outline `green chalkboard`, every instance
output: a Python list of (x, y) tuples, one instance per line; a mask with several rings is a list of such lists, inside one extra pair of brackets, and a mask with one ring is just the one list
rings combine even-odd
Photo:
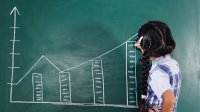
[(1, 0), (0, 9), (0, 71), (0, 112), (91, 112), (137, 112), (140, 98), (140, 69), (138, 61), (141, 54), (135, 49), (133, 45), (138, 28), (144, 23), (150, 20), (158, 20), (166, 22), (170, 26), (177, 45), (173, 57), (179, 61), (181, 67), (183, 78), (181, 92), (178, 105), (178, 112), (186, 112), (199, 110), (200, 98), (199, 94), (200, 92), (200, 50), (199, 46), (200, 42), (200, 20), (200, 2), (196, 0), (191, 1), (183, 0), (170, 0), (166, 1), (142, 0), (56, 0)]

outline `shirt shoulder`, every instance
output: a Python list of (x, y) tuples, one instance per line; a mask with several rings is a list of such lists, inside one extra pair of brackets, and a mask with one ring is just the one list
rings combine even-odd
[(166, 61), (163, 62), (158, 65), (159, 69), (164, 70), (169, 70), (164, 72), (166, 72), (170, 71), (172, 75), (173, 74), (179, 74), (180, 72), (180, 68), (178, 63), (175, 59), (171, 58), (170, 60)]

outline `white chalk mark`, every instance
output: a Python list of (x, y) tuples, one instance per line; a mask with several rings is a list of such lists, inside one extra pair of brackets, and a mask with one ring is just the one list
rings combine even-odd
[(71, 77), (69, 72), (69, 87), (70, 99), (70, 103), (72, 103), (71, 96), (72, 98), (71, 93)]
[(13, 26), (15, 27), (11, 27), (9, 28), (16, 29), (20, 28), (21, 27), (17, 27)]
[(97, 72), (101, 70), (93, 70)]
[(90, 106), (97, 107), (101, 106), (110, 107), (114, 107), (129, 108), (138, 108), (138, 106), (128, 105), (127, 107), (127, 105), (113, 104), (100, 104), (86, 103), (73, 103), (59, 102), (40, 102), (26, 101), (11, 101), (11, 103), (23, 103), (38, 104), (49, 104), (60, 105), (64, 105), (79, 106)]
[(60, 72), (59, 74), (59, 83), (60, 87), (59, 85), (60, 92), (60, 102), (62, 102), (62, 95), (61, 94), (62, 94), (61, 90), (62, 92), (61, 81), (61, 77), (63, 77), (63, 74), (62, 76)]
[[(95, 81), (94, 72), (94, 63), (92, 61), (92, 68), (91, 66), (92, 70), (92, 76), (93, 88), (93, 102), (95, 105), (95, 88), (94, 79)], [(100, 71), (99, 69), (98, 71)], [(96, 72), (96, 71), (95, 70), (95, 72)]]
[(92, 63), (92, 71), (93, 87), (93, 92), (94, 100), (94, 104), (101, 103), (105, 104), (105, 100), (104, 89), (104, 80), (103, 69), (102, 60), (93, 60)]
[(127, 64), (128, 60), (127, 56), (128, 52), (127, 41), (126, 44), (126, 95), (127, 107), (128, 105), (128, 92), (129, 94), (128, 89), (128, 72), (127, 74), (128, 67), (128, 62)]
[[(99, 103), (103, 103), (103, 106), (109, 105), (110, 104), (105, 104), (104, 87), (104, 83), (103, 72), (102, 61), (103, 60), (98, 60), (101, 62), (99, 63), (96, 61), (94, 61), (94, 64), (96, 64), (92, 66), (95, 67), (94, 73), (95, 71), (95, 75), (102, 75), (102, 78), (100, 77), (93, 77), (93, 82), (99, 83), (103, 84), (103, 88), (100, 86), (94, 86), (94, 85), (93, 83), (93, 87), (100, 88), (104, 89), (101, 91), (95, 91), (94, 94), (94, 104), (90, 106), (93, 106), (97, 104), (98, 105)], [(50, 61), (46, 56), (42, 55), (38, 60), (31, 68), (16, 84), (14, 83), (8, 83), (12, 85), (17, 85), (17, 84), (22, 81), (21, 80), (25, 78), (32, 69), (44, 58), (45, 59), (58, 70), (59, 70), (60, 73), (64, 73), (64, 71), (62, 71), (56, 66), (55, 65), (55, 64)], [(61, 102), (64, 102), (70, 101), (70, 104), (72, 104), (71, 102), (71, 85), (70, 88), (70, 94), (67, 92), (60, 93), (63, 95), (67, 95), (69, 94), (70, 96), (62, 96), (64, 97), (61, 101), (60, 103), (57, 104), (62, 104)], [(44, 93), (41, 91), (36, 91), (36, 96), (38, 96), (36, 100), (38, 101), (42, 100), (41, 93)], [(95, 99), (95, 93), (98, 94), (103, 94), (103, 97), (97, 97), (97, 99)], [(128, 97), (131, 99), (127, 100), (129, 104), (130, 103), (137, 102), (135, 101), (129, 100), (134, 98), (131, 96)], [(68, 79), (62, 79), (64, 80), (59, 79), (60, 81), (60, 83), (67, 80)], [(128, 108), (132, 105), (127, 104), (129, 105), (123, 106)], [(101, 68), (102, 70), (97, 70), (96, 71), (96, 67), (99, 68)], [(135, 73), (132, 71), (126, 71), (129, 73)], [(129, 90), (135, 90), (135, 88), (129, 88)], [(132, 91), (127, 94), (133, 95)], [(136, 83), (133, 81), (129, 81), (131, 82), (127, 82), (130, 83)], [(65, 85), (60, 85), (63, 86), (68, 86), (67, 84), (63, 84)], [(38, 86), (42, 86), (41, 84), (37, 84), (39, 85), (35, 85)], [(61, 76), (59, 77), (65, 78), (65, 76)], [(131, 56), (135, 58), (134, 54), (133, 56), (132, 54)], [(68, 98), (70, 97), (70, 100), (64, 98)], [(71, 80), (70, 82), (69, 80), (69, 85), (70, 85)], [(102, 79), (102, 81), (97, 81), (99, 80), (101, 80)], [(61, 89), (64, 90), (68, 90), (66, 89)], [(69, 79), (70, 81), (70, 77), (69, 75)], [(116, 106), (116, 105), (114, 106), (118, 107), (120, 106)], [(43, 100), (42, 103), (44, 103)], [(137, 96), (136, 99), (137, 101)], [(52, 103), (54, 102), (49, 102)], [(83, 104), (85, 103), (80, 103)], [(92, 68), (93, 70), (94, 68)], [(37, 77), (36, 75), (35, 77)], [(134, 77), (133, 75), (132, 77)], [(96, 81), (94, 81), (95, 79)], [(20, 103), (19, 101), (18, 103)], [(111, 104), (113, 105), (115, 104)], [(130, 79), (130, 76), (129, 77)]]
[(42, 55), (38, 60), (31, 68), (32, 69), (29, 69), (27, 73), (15, 84), (18, 85), (30, 72), (40, 61), (43, 57)]
[(129, 103), (136, 103), (136, 101), (129, 101)]
[(68, 86), (68, 84), (63, 84), (65, 85), (60, 85), (63, 86)]
[(94, 86), (97, 88), (103, 88), (100, 86)]
[(15, 83), (6, 83), (9, 85), (18, 85)]
[(94, 81), (97, 83), (103, 83), (100, 81)]
[(134, 91), (136, 89), (134, 88), (129, 88), (130, 91)]
[(62, 82), (67, 81), (69, 79), (64, 79), (62, 80), (60, 81)]
[(13, 81), (14, 69), (17, 68), (13, 66), (15, 66), (15, 59), (14, 61), (15, 57), (15, 54), (14, 56), (15, 51), (15, 47), (16, 37), (16, 27), (15, 29), (16, 25), (16, 16), (19, 15), (20, 15), (19, 12), (15, 6), (10, 13), (11, 16), (13, 13), (14, 17), (14, 21), (13, 24), (14, 24), (13, 28), (14, 26), (13, 31), (13, 38), (12, 43), (13, 41), (12, 45), (13, 43), (12, 50), (12, 54), (13, 52), (12, 57), (12, 67), (10, 68), (12, 68), (11, 72), (12, 70), (11, 75), (11, 81), (10, 84), (11, 82), (10, 93), (10, 101), (12, 101), (12, 91), (13, 89), (12, 88), (13, 84), (12, 86)]
[(13, 42), (18, 42), (22, 40), (9, 40)]
[[(137, 88), (136, 81), (136, 66), (135, 68), (136, 64), (136, 48), (134, 47), (133, 46), (134, 41), (127, 41), (126, 44), (126, 90), (127, 106), (130, 105), (138, 105), (137, 103), (137, 92), (135, 88)], [(133, 92), (136, 93), (136, 94), (133, 94)], [(136, 87), (134, 88), (131, 87)]]
[(69, 89), (62, 89), (64, 91)]
[[(38, 59), (36, 63), (33, 64), (33, 65), (23, 76), (17, 83), (13, 83), (13, 79), (14, 71), (15, 68), (21, 68), (19, 67), (14, 66), (14, 56), (16, 55), (20, 55), (20, 53), (15, 53), (14, 51), (15, 46), (15, 42), (20, 41), (15, 39), (16, 31), (17, 28), (21, 28), (16, 26), (16, 14), (21, 15), (15, 6), (10, 13), (10, 15), (14, 13), (14, 26), (9, 28), (15, 29), (14, 30), (14, 33), (13, 40), (9, 40), (13, 42), (13, 46), (12, 53), (8, 53), (12, 55), (12, 67), (8, 67), (12, 69), (11, 83), (7, 83), (11, 85), (10, 98), (10, 102), (13, 103), (49, 103), (59, 105), (68, 105), (87, 106), (105, 106), (114, 107), (133, 108), (137, 108), (136, 106), (128, 105), (109, 104), (105, 104), (104, 85), (104, 77), (102, 64), (102, 60), (95, 60), (117, 49), (125, 44), (137, 35), (138, 34), (136, 34), (130, 38), (125, 42), (110, 50), (94, 58), (79, 64), (73, 67), (69, 68), (66, 69), (62, 71), (52, 62), (45, 56), (43, 55)], [(12, 98), (12, 86), (14, 85), (18, 85), (38, 64), (42, 59), (45, 59), (61, 73), (68, 73), (68, 78), (67, 80), (65, 76), (59, 76), (60, 90), (60, 98), (62, 94), (64, 98), (60, 99), (60, 102), (44, 102), (43, 99), (43, 90), (42, 74), (37, 73), (33, 73), (32, 76), (32, 85), (34, 90), (33, 91), (33, 101), (13, 101)], [(75, 68), (94, 60), (94, 65), (92, 65), (92, 71), (96, 73), (92, 73), (93, 81), (94, 99), (94, 103), (72, 103), (71, 98), (71, 82), (70, 73), (64, 71), (70, 70)], [(130, 55), (130, 58), (135, 58), (134, 55)], [(129, 51), (129, 53), (133, 53), (136, 51)], [(98, 96), (96, 100), (95, 94), (98, 94)], [(135, 97), (129, 96), (129, 98), (133, 99)], [(97, 68), (101, 68), (96, 70), (95, 70), (93, 67)], [(129, 47), (133, 47), (133, 45), (129, 45)], [(101, 89), (99, 90), (95, 90), (95, 88)], [(129, 100), (129, 102), (133, 102), (135, 101)], [(38, 77), (40, 80), (41, 81), (37, 81)], [(36, 75), (41, 75), (41, 77), (40, 77)], [(68, 84), (65, 83), (68, 81)], [(132, 94), (130, 91), (129, 94)], [(99, 94), (101, 95), (103, 96), (99, 96)], [(134, 63), (134, 61), (131, 62)], [(136, 83), (133, 81), (132, 81), (132, 82)], [(66, 79), (61, 79), (64, 78)], [(63, 82), (64, 84), (61, 83)]]
[(136, 51), (132, 50), (134, 51), (129, 51), (129, 53), (134, 53)]
[[(134, 64), (135, 68), (135, 72), (133, 77), (135, 78), (135, 83), (136, 81), (135, 86), (135, 94), (136, 96), (135, 95), (136, 101), (135, 99), (136, 103), (136, 106), (138, 106), (138, 101), (137, 97), (138, 99), (137, 94), (137, 84), (136, 71), (136, 57), (135, 59), (135, 66)], [(136, 51), (136, 47), (134, 47), (134, 52), (135, 50)], [(136, 52), (135, 52), (135, 56), (136, 56)]]
[(134, 73), (134, 71), (126, 71), (129, 73)]
[(63, 70), (64, 71), (70, 70), (78, 67), (91, 61), (99, 58), (117, 49), (125, 44), (126, 44), (126, 42), (131, 40), (132, 39), (137, 36), (137, 33), (134, 35), (126, 41), (125, 42), (110, 50), (94, 58), (79, 64), (80, 65), (77, 65), (73, 67)]
[(33, 102), (43, 102), (43, 85), (42, 74), (36, 73), (32, 73), (32, 81), (33, 95)]
[(103, 73), (96, 73), (97, 75), (101, 75)]
[[(70, 70), (82, 65), (87, 63), (98, 58), (103, 56), (111, 52), (124, 45), (125, 43), (126, 45), (126, 42), (130, 40), (136, 36), (137, 36), (137, 33), (134, 35), (125, 42), (114, 48), (98, 56), (94, 58), (84, 62), (80, 64), (75, 66), (61, 71), (56, 65), (49, 60), (46, 56), (42, 55), (40, 58), (31, 68), (17, 83), (14, 85), (18, 85), (29, 73), (40, 61), (43, 57), (44, 58), (49, 62), (58, 70), (61, 72), (66, 72), (64, 71)], [(9, 83), (12, 84), (14, 83)]]
[(17, 6), (15, 6), (10, 13), (11, 16), (13, 12), (15, 15), (17, 13), (19, 16), (20, 14), (17, 8), (15, 7)]
[(104, 87), (105, 89), (104, 84), (104, 78), (103, 65), (102, 60), (101, 62), (101, 66), (102, 72), (102, 76), (103, 88), (103, 103), (105, 106), (105, 92)]
[(101, 78), (99, 77), (95, 77), (96, 80), (101, 80)]
[(131, 79), (135, 78), (135, 76), (129, 76), (130, 80)]
[(135, 56), (134, 55), (130, 55), (130, 58), (135, 58)]
[(55, 64), (50, 61), (47, 57), (43, 55), (44, 58), (52, 65), (59, 71), (61, 71)]
[(12, 66), (14, 67), (9, 67), (7, 68), (15, 69), (19, 69), (21, 67), (16, 67)]
[(44, 58), (45, 59), (53, 66), (59, 71), (61, 71), (56, 65), (49, 60), (46, 56), (42, 55), (37, 61), (31, 68), (31, 69), (28, 70), (25, 74), (15, 85), (17, 85), (26, 77), (37, 64)]
[(15, 55), (20, 55), (20, 53), (10, 53), (8, 54)]
[[(70, 72), (61, 72), (59, 73), (59, 77), (60, 91), (60, 102), (72, 103), (71, 102), (71, 85)], [(64, 77), (61, 76), (66, 76)]]
[(96, 91), (97, 94), (104, 92), (102, 91)]

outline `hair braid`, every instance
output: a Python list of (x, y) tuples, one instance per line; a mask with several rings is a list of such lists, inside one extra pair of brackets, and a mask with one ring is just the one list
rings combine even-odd
[[(146, 96), (147, 94), (147, 89), (148, 85), (147, 82), (149, 74), (149, 71), (151, 67), (151, 65), (149, 61), (149, 57), (150, 57), (148, 53), (146, 52), (145, 51), (140, 59), (140, 62), (142, 66), (142, 70), (141, 81), (141, 94)], [(140, 106), (140, 112), (147, 112), (145, 104), (145, 99), (141, 99)]]

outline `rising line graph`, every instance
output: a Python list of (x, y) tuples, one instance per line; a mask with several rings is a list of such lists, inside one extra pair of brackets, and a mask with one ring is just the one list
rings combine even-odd
[[(105, 106), (114, 107), (133, 108), (137, 108), (138, 106), (137, 96), (136, 63), (136, 51), (134, 46), (133, 48), (133, 42), (135, 41), (130, 41), (137, 36), (137, 33), (135, 34), (131, 37), (121, 44), (105, 52), (100, 55), (93, 58), (80, 63), (72, 67), (62, 70), (58, 67), (48, 58), (44, 55), (41, 56), (30, 68), (17, 82), (13, 82), (13, 78), (15, 69), (19, 69), (20, 67), (15, 66), (15, 57), (16, 55), (20, 55), (19, 53), (15, 53), (15, 42), (17, 42), (21, 40), (16, 40), (16, 29), (20, 27), (16, 27), (16, 19), (17, 15), (21, 15), (16, 7), (14, 7), (11, 12), (10, 15), (14, 14), (14, 20), (13, 27), (9, 27), (14, 29), (13, 30), (13, 39), (11, 40), (13, 45), (12, 48), (12, 52), (10, 53), (12, 56), (12, 63), (11, 67), (9, 67), (11, 70), (11, 79), (10, 83), (8, 83), (10, 86), (10, 102), (13, 103), (49, 103), (57, 105), (67, 105), (88, 106)], [(99, 60), (99, 58), (104, 56), (116, 50), (122, 46), (126, 46), (126, 99), (127, 103), (126, 105), (114, 104), (107, 104), (105, 100), (104, 87), (104, 74), (102, 60)], [(59, 80), (60, 88), (59, 86), (60, 94), (60, 101), (58, 102), (44, 101), (43, 96), (43, 74), (39, 73), (32, 73), (32, 80), (33, 100), (31, 101), (17, 101), (13, 100), (13, 86), (17, 86), (21, 82), (27, 77), (31, 74), (32, 70), (43, 60), (45, 60), (56, 69), (59, 74)], [(92, 70), (93, 90), (93, 94), (94, 102), (88, 103), (74, 103), (72, 102), (71, 93), (71, 73), (67, 71), (69, 71), (88, 63), (92, 63)]]

